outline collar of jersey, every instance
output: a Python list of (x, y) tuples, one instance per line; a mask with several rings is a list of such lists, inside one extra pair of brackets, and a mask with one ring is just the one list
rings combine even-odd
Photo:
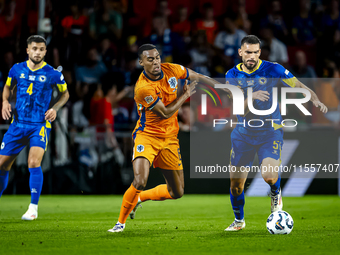
[(27, 63), (27, 67), (32, 71), (36, 71), (43, 68), (46, 64), (46, 62), (42, 62), (44, 63), (41, 65), (42, 66), (36, 69), (31, 69), (29, 65), (29, 60), (27, 60), (26, 63)]
[(239, 71), (244, 72), (248, 74), (250, 74), (258, 70), (262, 64), (262, 61), (263, 60), (259, 59), (259, 63), (257, 67), (258, 68), (256, 68), (252, 71), (251, 72), (247, 72), (241, 69), (241, 67), (242, 63), (241, 63), (236, 66)]
[(163, 71), (161, 69), (161, 74), (159, 78), (157, 79), (153, 79), (148, 76), (145, 71), (144, 69), (143, 73), (146, 77), (147, 78), (152, 81), (157, 81), (162, 79), (164, 75)]

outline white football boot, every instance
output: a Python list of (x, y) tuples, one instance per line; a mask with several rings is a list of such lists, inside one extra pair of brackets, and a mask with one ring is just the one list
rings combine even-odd
[(271, 199), (271, 211), (273, 214), (273, 212), (282, 210), (283, 206), (281, 190), (281, 188), (280, 188), (278, 193), (275, 196), (272, 192), (270, 193)]
[(246, 225), (244, 219), (243, 221), (239, 221), (235, 219), (229, 227), (224, 230), (225, 231), (238, 231), (244, 229)]
[(111, 229), (108, 230), (108, 232), (122, 232), (125, 228), (125, 224), (123, 224), (119, 222), (117, 222), (115, 226)]
[(142, 207), (141, 203), (143, 202), (139, 201), (129, 215), (130, 217), (130, 219), (134, 219), (135, 217), (136, 212), (139, 206), (141, 209)]
[(22, 217), (21, 219), (24, 220), (36, 220), (38, 216), (38, 205), (32, 204), (30, 204), (27, 211), (26, 212)]

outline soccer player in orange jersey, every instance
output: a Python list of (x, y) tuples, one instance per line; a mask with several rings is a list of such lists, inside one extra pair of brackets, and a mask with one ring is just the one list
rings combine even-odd
[[(135, 98), (139, 113), (139, 119), (133, 132), (134, 147), (133, 150), (133, 159), (134, 181), (124, 195), (118, 222), (109, 232), (120, 232), (124, 230), (126, 219), (130, 216), (133, 220), (135, 211), (140, 203), (150, 200), (161, 201), (168, 199), (177, 199), (182, 197), (184, 192), (184, 180), (183, 169), (180, 152), (179, 143), (177, 136), (179, 128), (177, 118), (178, 110), (187, 99), (194, 93), (197, 82), (202, 82), (213, 86), (218, 82), (206, 76), (197, 73), (180, 65), (167, 63), (161, 63), (160, 54), (154, 45), (150, 44), (144, 44), (138, 49), (139, 63), (144, 69), (137, 82), (135, 88)], [(143, 191), (146, 185), (149, 174), (149, 169), (152, 164), (156, 167), (160, 167), (167, 184), (160, 185), (152, 189)], [(186, 80), (183, 90), (183, 94), (177, 98), (178, 79), (186, 79), (191, 81), (190, 86)]]

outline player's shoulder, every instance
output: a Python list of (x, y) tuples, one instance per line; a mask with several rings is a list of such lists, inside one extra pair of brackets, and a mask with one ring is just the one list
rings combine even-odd
[(15, 64), (14, 64), (11, 69), (11, 70), (15, 71), (18, 70), (22, 70), (23, 68), (27, 68), (27, 63), (25, 62), (20, 62)]
[(135, 93), (138, 93), (138, 91), (145, 90), (145, 89), (149, 89), (153, 88), (153, 87), (148, 79), (145, 75), (144, 72), (142, 72), (139, 77), (135, 85)]
[(263, 68), (264, 69), (269, 69), (275, 71), (281, 71), (286, 69), (280, 64), (276, 62), (266, 61), (267, 60), (262, 60)]
[(181, 65), (173, 63), (161, 63), (161, 67), (162, 71), (167, 73), (169, 72), (173, 72), (177, 70), (182, 69), (184, 71), (185, 71), (185, 67)]
[(238, 72), (237, 65), (235, 66), (229, 70), (225, 73), (225, 77), (230, 78), (236, 77), (239, 71)]

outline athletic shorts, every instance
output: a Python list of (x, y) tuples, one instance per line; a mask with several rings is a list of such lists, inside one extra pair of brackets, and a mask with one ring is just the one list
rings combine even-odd
[(182, 170), (183, 168), (181, 156), (180, 152), (179, 141), (176, 137), (163, 138), (159, 138), (141, 133), (138, 133), (135, 137), (134, 141), (133, 156), (132, 160), (133, 160), (139, 157), (143, 157), (147, 159), (155, 168), (158, 167), (162, 169), (169, 170)]
[(240, 133), (235, 127), (231, 134), (231, 140), (232, 146), (230, 156), (230, 161), (231, 165), (239, 167), (242, 166), (247, 166), (251, 167), (253, 163), (256, 152), (257, 152), (260, 164), (262, 163), (263, 159), (268, 158), (272, 158), (276, 160), (281, 159), (281, 153), (283, 142), (283, 130), (281, 129), (276, 130), (264, 135), (260, 135), (254, 136)]
[(29, 147), (40, 147), (46, 150), (48, 142), (49, 135), (51, 130), (51, 125), (49, 122), (43, 123), (40, 125), (33, 126), (33, 125), (16, 124), (16, 122), (13, 122), (5, 134), (2, 141), (1, 146), (0, 155), (5, 155), (7, 156), (16, 155), (20, 153), (29, 142)]

